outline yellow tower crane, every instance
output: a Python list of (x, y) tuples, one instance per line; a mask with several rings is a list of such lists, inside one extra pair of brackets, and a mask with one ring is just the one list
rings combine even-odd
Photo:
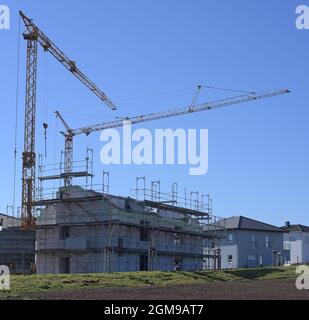
[(20, 15), (26, 27), (26, 31), (23, 35), (27, 43), (26, 87), (25, 107), (24, 150), (22, 156), (22, 211), (21, 215), (23, 228), (31, 228), (35, 227), (34, 207), (33, 203), (35, 199), (36, 160), (35, 143), (36, 115), (36, 99), (37, 77), (37, 51), (38, 43), (42, 46), (45, 52), (49, 52), (53, 56), (68, 70), (76, 77), (97, 96), (112, 110), (117, 110), (112, 101), (84, 74), (78, 68), (75, 62), (69, 59), (24, 13), (20, 11)]

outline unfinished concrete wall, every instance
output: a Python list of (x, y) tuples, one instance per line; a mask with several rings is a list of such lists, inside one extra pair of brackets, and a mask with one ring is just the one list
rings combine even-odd
[[(144, 255), (148, 256), (149, 248), (155, 248), (156, 253), (151, 266), (146, 269), (163, 270), (174, 270), (175, 266), (175, 260), (181, 261), (181, 269), (186, 270), (202, 269), (202, 260), (201, 255), (203, 251), (203, 245), (202, 238), (188, 235), (179, 235), (172, 232), (162, 232), (158, 235), (156, 231), (148, 230), (146, 240), (141, 240), (140, 228), (134, 226), (129, 227), (116, 224), (111, 226), (60, 226), (37, 230), (37, 269), (38, 273), (63, 273), (66, 271), (61, 258), (69, 258), (66, 263), (70, 265), (70, 273), (125, 271), (140, 271), (141, 267), (140, 256)], [(105, 266), (107, 257), (104, 254), (104, 248), (111, 247), (114, 249), (111, 255), (109, 269)], [(147, 262), (152, 258), (147, 258)]]
[[(92, 273), (117, 272), (128, 272), (145, 271), (141, 269), (141, 255), (134, 253), (125, 253), (119, 254), (113, 251), (111, 258), (111, 263), (109, 269), (106, 268), (106, 260), (103, 252), (101, 253), (95, 253), (73, 254), (72, 252), (62, 253), (52, 253), (41, 253), (37, 255), (37, 274), (62, 274), (69, 273), (73, 274)], [(170, 271), (175, 271), (175, 256), (167, 255), (159, 255), (154, 258), (153, 270)], [(180, 262), (179, 270), (188, 271), (197, 270), (201, 270), (203, 266), (200, 257), (180, 257), (177, 258)]]
[(31, 268), (34, 263), (35, 259), (35, 232), (33, 231), (22, 230), (19, 228), (9, 228), (7, 229), (3, 229), (0, 233), (0, 265), (7, 265), (10, 269), (10, 273), (27, 273), (25, 274), (31, 273)]
[(177, 263), (180, 270), (189, 270), (202, 269), (203, 255), (203, 227), (188, 215), (170, 210), (149, 210), (143, 203), (130, 198), (111, 196), (106, 197), (92, 191), (83, 190), (79, 187), (71, 187), (58, 194), (60, 200), (47, 205), (38, 218), (38, 226), (36, 235), (37, 263), (37, 273), (76, 273), (109, 272), (150, 270), (174, 270)]

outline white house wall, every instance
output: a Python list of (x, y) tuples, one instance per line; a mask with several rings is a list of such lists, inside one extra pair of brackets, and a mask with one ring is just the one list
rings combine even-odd
[(285, 249), (289, 252), (289, 256), (290, 258), (289, 262), (293, 264), (309, 263), (309, 233), (303, 232), (297, 231), (299, 232), (293, 232), (285, 233), (284, 238), (284, 243)]
[(303, 237), (302, 242), (303, 243), (302, 248), (303, 249), (302, 253), (303, 263), (309, 264), (309, 233), (302, 232)]
[(284, 233), (284, 248), (290, 251), (290, 260), (289, 262), (293, 264), (303, 263), (303, 248), (302, 250), (303, 240), (302, 233), (300, 232), (292, 232), (288, 233)]

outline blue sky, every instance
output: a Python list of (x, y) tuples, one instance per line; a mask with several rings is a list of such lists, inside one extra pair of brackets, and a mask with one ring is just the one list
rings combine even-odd
[[(44, 152), (42, 122), (49, 122), (47, 164), (59, 161), (63, 140), (58, 132), (61, 127), (52, 113), (59, 109), (73, 128), (111, 120), (116, 116), (130, 116), (188, 105), (192, 99), (195, 86), (199, 84), (247, 90), (263, 91), (271, 89), (288, 88), (293, 92), (289, 95), (233, 107), (136, 126), (151, 129), (160, 128), (209, 129), (209, 172), (204, 176), (188, 176), (188, 166), (102, 166), (98, 155), (102, 146), (98, 134), (76, 137), (75, 159), (84, 159), (87, 146), (94, 148), (96, 180), (100, 184), (103, 169), (111, 172), (111, 193), (129, 195), (129, 190), (135, 187), (135, 177), (146, 175), (148, 181), (161, 179), (161, 189), (169, 191), (173, 181), (178, 181), (180, 193), (184, 188), (211, 194), (214, 200), (214, 213), (219, 216), (243, 215), (281, 226), (287, 220), (296, 223), (309, 224), (307, 209), (309, 170), (308, 116), (309, 32), (295, 29), (296, 7), (301, 4), (309, 4), (307, 0), (292, 1), (268, 0), (261, 1), (229, 0), (222, 1), (182, 0), (152, 1), (148, 0), (76, 1), (0, 0), (1, 4), (9, 5), (11, 12), (11, 30), (0, 30), (1, 112), (0, 140), (2, 185), (0, 196), (0, 210), (5, 212), (7, 204), (13, 203), (13, 165), (18, 21), (18, 10), (23, 10), (71, 59), (76, 61), (81, 70), (103, 89), (118, 106), (118, 111), (113, 113), (52, 57), (39, 49), (37, 132), (37, 153)], [(18, 190), (16, 200), (20, 204), (21, 155), (23, 144), (23, 123), (25, 64), (25, 43), (21, 39), (18, 128)], [(233, 94), (227, 92), (223, 94), (205, 90), (198, 101), (202, 102)]]

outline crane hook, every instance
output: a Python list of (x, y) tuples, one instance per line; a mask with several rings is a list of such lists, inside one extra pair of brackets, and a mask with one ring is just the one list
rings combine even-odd
[(43, 123), (44, 132), (45, 148), (45, 159), (47, 156), (47, 133), (48, 125), (47, 123)]

